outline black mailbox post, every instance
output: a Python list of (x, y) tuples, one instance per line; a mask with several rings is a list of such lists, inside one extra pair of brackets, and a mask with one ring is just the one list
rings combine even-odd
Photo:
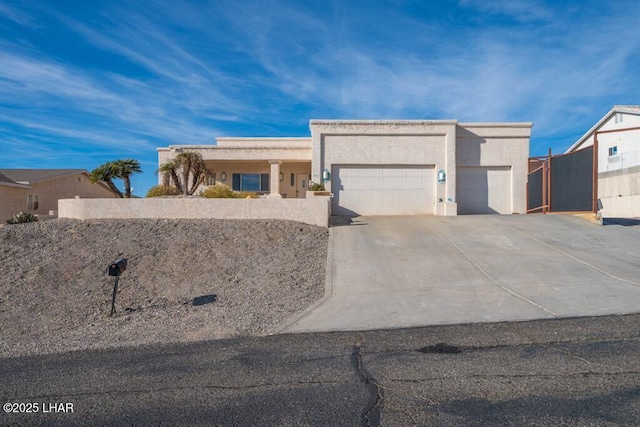
[(127, 258), (122, 258), (117, 260), (113, 263), (109, 265), (108, 270), (108, 274), (115, 277), (114, 287), (112, 299), (112, 303), (110, 316), (113, 316), (114, 313), (116, 313), (115, 302), (118, 285), (120, 275), (126, 270), (127, 266)]
[(112, 276), (119, 276), (126, 270), (127, 264), (127, 260), (126, 258), (122, 258), (117, 260), (109, 266), (109, 275)]

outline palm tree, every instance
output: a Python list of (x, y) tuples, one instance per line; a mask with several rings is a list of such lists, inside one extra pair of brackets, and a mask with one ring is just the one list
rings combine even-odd
[(123, 179), (124, 183), (125, 195), (124, 197), (129, 198), (131, 197), (131, 187), (130, 176), (135, 173), (141, 173), (142, 171), (139, 161), (134, 159), (120, 159), (112, 162), (117, 170), (117, 177)]
[(163, 185), (170, 186), (173, 184), (183, 195), (193, 195), (197, 189), (205, 180), (207, 173), (206, 165), (201, 155), (196, 152), (186, 151), (178, 154), (174, 159), (162, 164), (157, 172), (162, 173)]
[[(176, 163), (181, 166), (182, 172), (183, 194), (188, 195), (194, 194), (196, 190), (202, 183), (206, 177), (207, 170), (206, 165), (200, 153), (186, 151), (177, 155), (175, 159)], [(189, 177), (193, 178), (190, 186), (189, 184)]]
[[(94, 169), (90, 174), (90, 180), (94, 183), (101, 181), (105, 182), (109, 187), (118, 197), (123, 198), (123, 197), (130, 198), (131, 196), (131, 187), (130, 176), (134, 173), (138, 173), (142, 172), (139, 161), (132, 159), (119, 159), (114, 161), (110, 161), (103, 164)], [(125, 190), (124, 196), (113, 182), (114, 178), (123, 179)]]
[(182, 187), (178, 175), (179, 166), (174, 160), (170, 160), (160, 166), (156, 173), (162, 173), (163, 186), (169, 187), (173, 186), (178, 189), (179, 193), (183, 193)]
[(118, 170), (112, 162), (106, 162), (96, 168), (91, 172), (89, 176), (92, 183), (95, 183), (101, 181), (107, 184), (107, 185), (118, 197), (122, 198), (123, 196), (117, 187), (113, 182), (113, 178), (119, 178), (118, 174)]

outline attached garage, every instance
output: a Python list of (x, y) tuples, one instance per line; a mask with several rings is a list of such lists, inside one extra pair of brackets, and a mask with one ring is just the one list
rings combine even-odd
[(457, 192), (458, 214), (488, 214), (492, 213), (507, 214), (512, 214), (512, 187), (511, 183), (512, 179), (511, 167), (507, 166), (498, 166), (494, 167), (457, 167)]
[(371, 215), (394, 215), (433, 214), (435, 203), (435, 174), (433, 165), (332, 165), (331, 186), (333, 194), (332, 209), (333, 215), (348, 216)]

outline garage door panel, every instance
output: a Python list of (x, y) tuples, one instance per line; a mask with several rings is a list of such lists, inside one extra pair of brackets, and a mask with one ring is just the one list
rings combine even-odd
[(512, 214), (511, 168), (507, 166), (503, 167), (458, 167), (456, 177), (456, 186), (458, 209), (458, 214), (487, 214), (491, 213), (508, 214)]
[(344, 165), (333, 166), (332, 170), (333, 214), (353, 216), (358, 215), (395, 215), (418, 214), (432, 214), (434, 209), (434, 168), (430, 166), (382, 166), (376, 165), (366, 166)]

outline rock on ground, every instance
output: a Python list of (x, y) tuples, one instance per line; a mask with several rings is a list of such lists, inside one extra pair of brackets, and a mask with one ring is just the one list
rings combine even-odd
[[(203, 340), (245, 335), (261, 335), (269, 333), (322, 296), (324, 291), (328, 234), (326, 229), (289, 221), (269, 220), (96, 220), (86, 221), (59, 219), (41, 222), (0, 227), (0, 357), (130, 345)], [(107, 266), (118, 258), (128, 258), (128, 267), (120, 278), (116, 304), (117, 314), (109, 318), (114, 278), (107, 275)], [(197, 297), (205, 297), (198, 300), (206, 304), (192, 305)]]

